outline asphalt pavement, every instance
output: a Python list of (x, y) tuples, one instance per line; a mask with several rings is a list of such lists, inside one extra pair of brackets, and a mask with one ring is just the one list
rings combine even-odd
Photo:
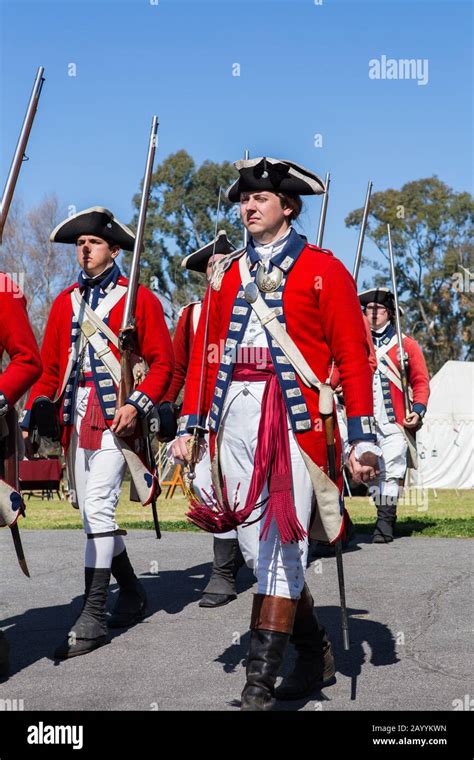
[[(245, 677), (245, 660), (249, 637), (248, 628), (253, 592), (253, 576), (246, 567), (239, 573), (239, 598), (221, 609), (201, 609), (197, 605), (211, 571), (212, 537), (204, 533), (167, 532), (159, 542), (151, 531), (130, 531), (126, 539), (129, 554), (149, 596), (149, 614), (143, 622), (131, 629), (113, 632), (109, 644), (86, 656), (55, 664), (51, 655), (72, 624), (81, 607), (83, 546), (85, 540), (79, 530), (21, 531), (32, 578), (27, 580), (17, 565), (8, 529), (0, 530), (0, 625), (6, 632), (12, 647), (11, 677), (0, 681), (0, 708), (32, 710), (238, 710)], [(349, 653), (343, 652), (335, 558), (313, 558), (306, 575), (320, 618), (328, 630), (336, 654), (337, 682), (302, 702), (277, 703), (277, 710), (452, 710), (473, 693), (471, 632), (473, 612), (471, 587), (472, 541), (462, 539), (400, 538), (390, 545), (371, 545), (368, 536), (359, 536), (355, 548), (344, 555), (351, 647)], [(110, 585), (109, 606), (117, 592), (116, 583)], [(293, 654), (290, 650), (283, 669), (288, 670)]]

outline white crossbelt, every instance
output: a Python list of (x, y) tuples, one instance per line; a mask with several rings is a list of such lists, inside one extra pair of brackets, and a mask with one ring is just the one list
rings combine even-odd
[[(327, 414), (332, 412), (333, 392), (330, 386), (320, 381), (299, 349), (278, 320), (278, 313), (276, 309), (270, 309), (259, 292), (256, 299), (251, 305), (261, 323), (265, 327), (276, 342), (303, 382), (308, 387), (316, 387), (320, 393), (320, 411)], [(246, 255), (242, 255), (239, 260), (240, 274), (244, 288), (253, 281), (248, 267)]]
[(121, 374), (120, 364), (109, 346), (99, 333), (103, 333), (114, 346), (118, 348), (118, 338), (101, 317), (106, 316), (125, 294), (128, 289), (124, 286), (116, 286), (103, 300), (95, 311), (89, 306), (80, 293), (79, 289), (75, 289), (72, 294), (72, 304), (75, 317), (78, 322), (84, 338), (89, 342), (97, 356), (109, 372), (117, 386), (120, 382)]

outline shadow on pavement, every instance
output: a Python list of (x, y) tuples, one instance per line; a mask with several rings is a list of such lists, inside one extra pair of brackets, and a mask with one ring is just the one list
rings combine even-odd
[[(384, 624), (368, 619), (369, 611), (360, 609), (348, 608), (350, 640), (350, 651), (344, 652), (340, 624), (340, 607), (317, 607), (318, 618), (326, 629), (331, 641), (336, 662), (336, 679), (339, 674), (350, 678), (350, 699), (356, 702), (358, 680), (366, 663), (376, 667), (392, 665), (398, 662), (395, 639), (389, 628)], [(234, 672), (239, 668), (245, 668), (250, 635), (249, 630), (214, 660), (221, 663), (225, 672)], [(274, 710), (298, 710), (311, 701), (330, 701), (330, 693), (326, 695), (322, 689), (304, 699), (289, 702), (277, 701)], [(291, 671), (296, 654), (291, 644), (280, 672), (282, 678)], [(370, 649), (370, 655), (367, 660), (363, 646), (365, 642)], [(242, 671), (242, 689), (245, 682), (245, 675)], [(238, 706), (238, 701), (234, 700), (230, 706)]]
[[(10, 672), (8, 677), (0, 677), (0, 684), (16, 673), (44, 658), (50, 659), (56, 666), (61, 665), (63, 661), (55, 661), (53, 657), (54, 650), (63, 640), (81, 611), (83, 601), (82, 594), (73, 598), (70, 603), (45, 607), (31, 608), (23, 613), (0, 621), (10, 645)], [(146, 591), (148, 599), (148, 609), (144, 622), (159, 610), (175, 616), (190, 604), (197, 604), (208, 581), (212, 567), (211, 561), (182, 570), (171, 570), (152, 575), (144, 575), (138, 576)], [(252, 572), (245, 567), (239, 571), (237, 582), (237, 592), (242, 593), (252, 586), (254, 581)], [(114, 603), (118, 587), (117, 583), (110, 583), (107, 608), (110, 612)], [(110, 641), (126, 633), (129, 629), (110, 629)], [(78, 587), (80, 583), (80, 573), (78, 572)], [(92, 657), (93, 653), (84, 656)]]

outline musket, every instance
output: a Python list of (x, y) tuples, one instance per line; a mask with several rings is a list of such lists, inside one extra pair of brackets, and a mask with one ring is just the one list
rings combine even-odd
[[(248, 242), (249, 234), (247, 229), (244, 225), (243, 247), (246, 248), (248, 244)], [(247, 160), (249, 159), (249, 151), (247, 148), (244, 152), (244, 159)]]
[(369, 180), (366, 195), (363, 212), (360, 228), (356, 254), (353, 272), (353, 277), (356, 283), (358, 278), (361, 263), (363, 246), (369, 211), (371, 193), (372, 189), (372, 181)]
[(400, 377), (403, 395), (405, 411), (405, 416), (411, 413), (411, 404), (409, 396), (408, 379), (406, 364), (406, 356), (403, 344), (403, 339), (401, 327), (396, 278), (394, 256), (392, 246), (390, 224), (387, 225), (388, 248), (392, 287), (394, 299), (395, 319), (400, 367)]
[[(333, 418), (333, 393), (324, 396), (322, 404), (320, 396), (320, 412), (323, 418), (325, 427), (328, 467), (330, 479), (337, 484), (336, 451)], [(344, 650), (348, 651), (350, 647), (347, 607), (346, 603), (344, 574), (342, 550), (342, 542), (340, 538), (335, 542), (335, 550), (341, 611), (341, 620)], [(328, 199), (328, 192), (330, 181), (330, 174), (327, 172), (325, 180), (326, 191), (324, 197), (321, 209), (317, 241), (317, 246), (322, 247)]]
[[(137, 349), (137, 341), (135, 313), (140, 270), (140, 259), (142, 250), (153, 168), (157, 140), (158, 122), (156, 114), (152, 120), (140, 205), (127, 293), (121, 326), (118, 337), (120, 354), (121, 376), (117, 396), (117, 410), (123, 405), (133, 390), (134, 382), (132, 367), (132, 355)], [(144, 429), (143, 433), (147, 466), (153, 471), (155, 466), (148, 431)], [(161, 537), (155, 497), (152, 498), (152, 510), (155, 529), (157, 538)]]
[[(192, 436), (188, 443), (189, 459), (186, 466), (186, 478), (189, 483), (186, 490), (189, 496), (193, 497), (193, 482), (196, 476), (195, 469), (199, 455), (201, 441), (208, 431), (198, 423), (194, 428)], [(213, 289), (209, 282), (208, 289), (209, 294), (205, 318), (205, 324), (203, 348), (201, 360), (200, 378), (197, 405), (197, 418), (199, 422), (201, 412), (201, 407), (204, 390), (205, 361), (207, 354), (206, 350), (207, 344), (209, 325), (211, 300)], [(214, 264), (215, 251), (220, 214), (222, 189), (223, 188), (219, 187), (215, 224), (213, 250), (210, 258)]]
[(316, 244), (318, 247), (322, 247), (322, 245), (324, 234), (326, 218), (328, 201), (329, 197), (330, 173), (328, 171), (325, 178), (325, 192), (322, 200)]
[[(19, 466), (18, 443), (18, 418), (16, 410), (13, 406), (8, 411), (3, 420), (8, 431), (4, 441), (3, 480), (19, 493)], [(24, 574), (28, 577), (30, 577), (28, 566), (25, 558), (17, 522), (10, 526), (11, 533), (15, 550), (19, 564)], [(19, 511), (23, 516), (25, 512), (23, 501)]]
[(3, 232), (20, 170), (22, 162), (27, 159), (25, 153), (31, 129), (37, 109), (39, 99), (44, 81), (44, 67), (40, 66), (37, 71), (34, 82), (32, 91), (13, 158), (2, 195), (0, 206), (0, 244), (2, 241)]

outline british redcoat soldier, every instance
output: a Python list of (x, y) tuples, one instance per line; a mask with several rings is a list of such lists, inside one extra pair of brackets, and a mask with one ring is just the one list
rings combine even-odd
[[(20, 288), (5, 274), (0, 272), (0, 420), (4, 429), (5, 417), (8, 412), (20, 399), (37, 379), (40, 375), (42, 366), (38, 347), (28, 317), (26, 306), (26, 300)], [(0, 676), (7, 675), (9, 667), (9, 643), (1, 630), (0, 632)], [(4, 451), (3, 440), (0, 440), (0, 479), (4, 478)], [(9, 356), (10, 362), (3, 373), (1, 369), (2, 358), (5, 353)], [(8, 435), (13, 433), (5, 429), (2, 432)]]
[[(236, 161), (239, 177), (228, 191), (229, 200), (240, 204), (241, 217), (251, 237), (245, 252), (231, 254), (218, 263), (206, 295), (191, 358), (180, 425), (182, 434), (174, 445), (175, 455), (189, 456), (190, 436), (196, 426), (203, 427), (209, 411), (210, 449), (214, 490), (225, 511), (194, 507), (192, 517), (204, 528), (218, 532), (237, 527), (242, 554), (257, 577), (258, 591), (254, 597), (246, 684), (242, 694), (242, 710), (270, 710), (275, 696), (274, 685), (290, 636), (299, 654), (293, 671), (275, 695), (284, 699), (300, 698), (334, 678), (335, 666), (330, 641), (313, 611), (313, 600), (305, 581), (309, 532), (316, 497), (318, 503), (313, 522), (313, 536), (333, 543), (343, 531), (342, 472), (339, 465), (336, 484), (329, 479), (326, 443), (319, 406), (320, 389), (327, 398), (328, 369), (333, 358), (340, 372), (348, 418), (348, 433), (351, 446), (350, 467), (355, 479), (374, 478), (377, 465), (370, 370), (363, 322), (354, 282), (342, 263), (329, 252), (305, 243), (291, 225), (303, 206), (300, 196), (322, 193), (325, 186), (317, 176), (295, 163), (269, 158)], [(204, 356), (203, 403), (197, 408)], [(340, 438), (336, 432), (337, 463), (341, 462)]]
[[(211, 576), (198, 606), (211, 608), (223, 606), (236, 598), (235, 580), (239, 569), (244, 563), (237, 537), (236, 530), (214, 536), (213, 545), (213, 566)], [(170, 401), (175, 403), (184, 386), (194, 339), (202, 308), (202, 303), (197, 301), (182, 308), (173, 339), (173, 344), (175, 359), (175, 368), (172, 381), (166, 395)], [(208, 281), (210, 280), (214, 265), (224, 256), (234, 251), (235, 247), (230, 242), (222, 229), (213, 241), (185, 257), (182, 262), (182, 266), (189, 270), (205, 274)], [(197, 463), (195, 471), (194, 489), (199, 495), (210, 494), (212, 489), (209, 452), (207, 448), (201, 460)]]
[(77, 259), (81, 269), (77, 282), (64, 290), (53, 302), (42, 346), (43, 374), (31, 390), (22, 427), (29, 429), (29, 414), (36, 398), (45, 397), (58, 402), (63, 446), (67, 453), (68, 475), (73, 503), (79, 507), (86, 537), (84, 606), (69, 635), (54, 653), (57, 658), (67, 658), (87, 653), (107, 642), (107, 628), (105, 610), (111, 572), (121, 588), (108, 627), (124, 627), (142, 620), (146, 609), (146, 595), (133, 570), (115, 514), (127, 463), (141, 501), (145, 504), (151, 501), (157, 480), (147, 469), (139, 452), (141, 421), (163, 397), (170, 381), (173, 369), (172, 345), (160, 302), (148, 288), (140, 285), (137, 294), (136, 320), (138, 352), (149, 368), (137, 376), (135, 388), (122, 406), (117, 410), (117, 385), (120, 378), (119, 357), (116, 337), (120, 329), (128, 283), (115, 262), (121, 249), (133, 251), (134, 234), (105, 208), (95, 207), (80, 212), (57, 226), (50, 236), (53, 242), (76, 245)]
[(377, 441), (383, 452), (383, 464), (376, 482), (368, 488), (377, 508), (377, 519), (373, 536), (373, 543), (390, 543), (393, 539), (398, 497), (405, 478), (409, 448), (414, 444), (411, 435), (419, 428), (426, 410), (429, 396), (429, 375), (421, 348), (413, 338), (403, 335), (403, 344), (407, 359), (408, 380), (412, 396), (412, 410), (406, 416), (400, 376), (400, 366), (395, 320), (394, 294), (387, 288), (375, 288), (358, 294), (364, 311), (370, 321), (377, 362), (377, 369), (373, 378), (374, 412), (376, 423)]

